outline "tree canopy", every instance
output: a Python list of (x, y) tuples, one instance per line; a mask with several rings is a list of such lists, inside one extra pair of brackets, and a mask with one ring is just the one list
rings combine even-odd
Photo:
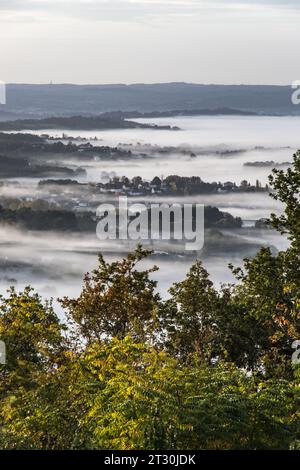
[(157, 268), (144, 269), (138, 264), (152, 253), (139, 246), (123, 260), (107, 263), (101, 254), (96, 269), (85, 276), (81, 293), (77, 298), (62, 298), (61, 303), (66, 311), (65, 324), (58, 319), (51, 302), (45, 302), (30, 286), (21, 292), (11, 289), (0, 300), (0, 338), (7, 348), (7, 363), (0, 366), (0, 448), (5, 449), (150, 449), (300, 449), (300, 365), (292, 362), (293, 346), (300, 337), (300, 276), (299, 272), (300, 236), (300, 151), (294, 157), (293, 166), (287, 170), (274, 170), (270, 180), (272, 195), (284, 204), (282, 216), (271, 215), (269, 223), (290, 239), (289, 249), (275, 254), (268, 248), (261, 249), (253, 259), (245, 259), (243, 267), (230, 266), (238, 282), (216, 289), (201, 260), (194, 262), (184, 279), (170, 287), (168, 299), (161, 299), (152, 275)]

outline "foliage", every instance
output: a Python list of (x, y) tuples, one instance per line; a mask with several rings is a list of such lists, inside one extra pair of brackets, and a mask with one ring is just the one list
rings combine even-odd
[(6, 297), (0, 297), (0, 339), (5, 342), (7, 350), (7, 364), (0, 366), (0, 447), (4, 449), (188, 449), (300, 449), (300, 365), (292, 364), (293, 342), (300, 339), (299, 214), (300, 152), (295, 155), (293, 167), (284, 172), (275, 170), (270, 180), (275, 196), (286, 207), (282, 216), (271, 215), (271, 223), (283, 233), (287, 233), (291, 242), (288, 250), (275, 254), (268, 248), (261, 249), (254, 258), (245, 260), (243, 268), (231, 268), (237, 279), (237, 283), (216, 289), (202, 263), (198, 261), (191, 267), (185, 279), (169, 288), (169, 299), (161, 300), (151, 274), (158, 268), (142, 269), (136, 265), (152, 253), (139, 246), (123, 260), (108, 264), (100, 254), (98, 268), (85, 276), (83, 288), (78, 298), (60, 300), (67, 312), (68, 326), (61, 323), (55, 313), (51, 302), (46, 303), (29, 287), (19, 293), (11, 289)]
[(271, 214), (271, 223), (283, 234), (287, 233), (288, 234), (293, 246), (299, 247), (300, 243), (300, 150), (298, 150), (293, 158), (293, 165), (285, 171), (276, 169), (273, 170), (273, 174), (269, 178), (271, 184), (275, 191), (271, 194), (273, 198), (284, 203), (284, 213), (280, 216), (276, 216), (275, 214)]
[(1, 382), (0, 387), (0, 395), (6, 391), (17, 387), (28, 386), (33, 386), (39, 373), (50, 370), (57, 361), (65, 347), (62, 336), (64, 327), (59, 321), (50, 303), (43, 304), (39, 295), (34, 293), (31, 287), (26, 287), (24, 291), (19, 293), (13, 288), (9, 289), (7, 298), (0, 297), (0, 338), (5, 344), (7, 351), (5, 368), (3, 365), (0, 371)]
[(3, 448), (34, 449), (116, 449), (121, 450), (144, 449), (156, 450), (169, 449), (285, 449), (296, 445), (299, 438), (299, 382), (273, 381), (260, 382), (229, 364), (220, 364), (216, 367), (201, 366), (197, 364), (183, 364), (166, 353), (127, 337), (123, 340), (115, 339), (100, 344), (96, 342), (77, 356), (68, 353), (64, 363), (48, 374), (40, 374), (38, 387), (18, 390), (14, 397), (10, 396), (3, 400), (2, 417), (4, 424), (0, 433), (0, 443)]
[(123, 338), (129, 334), (137, 338), (144, 339), (153, 332), (155, 328), (157, 313), (160, 301), (159, 295), (155, 292), (156, 282), (150, 279), (149, 275), (157, 269), (156, 267), (145, 271), (135, 269), (137, 263), (142, 260), (151, 253), (139, 246), (134, 253), (130, 254), (125, 259), (110, 264), (105, 261), (102, 255), (99, 255), (99, 268), (94, 270), (91, 274), (87, 273), (84, 279), (84, 284), (81, 294), (78, 299), (70, 299), (66, 297), (61, 302), (64, 308), (68, 309), (70, 318), (77, 326), (81, 335), (88, 341), (96, 339), (100, 341), (108, 336)]
[(190, 269), (185, 280), (172, 286), (169, 291), (171, 298), (165, 302), (164, 310), (163, 323), (166, 334), (166, 346), (169, 351), (182, 359), (186, 360), (196, 353), (199, 359), (210, 362), (213, 359), (219, 338), (218, 326), (216, 322), (217, 313), (219, 308), (219, 296), (212, 283), (207, 272), (200, 261), (197, 261)]

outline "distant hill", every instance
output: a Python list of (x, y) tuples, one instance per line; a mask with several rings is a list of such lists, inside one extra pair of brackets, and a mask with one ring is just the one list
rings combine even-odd
[(124, 129), (140, 128), (167, 130), (178, 130), (178, 127), (164, 126), (160, 126), (152, 124), (144, 124), (126, 120), (117, 113), (104, 114), (97, 116), (81, 116), (53, 117), (41, 119), (23, 119), (9, 120), (0, 122), (0, 130), (8, 131), (13, 130), (31, 130), (56, 129), (79, 130), (91, 130)]
[(264, 114), (279, 114), (300, 115), (300, 106), (293, 105), (291, 101), (292, 89), (288, 86), (214, 85), (202, 85), (182, 83), (170, 83), (166, 84), (140, 84), (126, 85), (122, 84), (110, 85), (75, 85), (69, 84), (37, 85), (7, 84), (7, 106), (0, 106), (0, 120), (24, 119), (30, 117), (35, 117), (75, 115), (90, 115), (114, 111), (149, 113), (153, 112), (192, 111), (207, 112), (220, 109), (233, 109), (240, 112)]

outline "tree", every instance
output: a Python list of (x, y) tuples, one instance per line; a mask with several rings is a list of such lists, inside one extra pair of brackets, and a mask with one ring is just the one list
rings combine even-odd
[(280, 217), (272, 213), (271, 216), (270, 221), (275, 228), (283, 234), (287, 234), (292, 244), (292, 248), (296, 248), (299, 250), (293, 253), (298, 256), (298, 261), (300, 255), (299, 251), (300, 243), (300, 151), (297, 151), (293, 158), (293, 165), (285, 171), (284, 170), (274, 169), (272, 174), (269, 178), (270, 184), (274, 191), (271, 195), (276, 200), (281, 201), (284, 205), (284, 212)]
[(292, 343), (299, 338), (300, 330), (300, 227), (300, 151), (294, 155), (293, 165), (285, 171), (276, 169), (270, 177), (270, 183), (273, 190), (272, 197), (276, 200), (280, 200), (284, 205), (284, 213), (280, 216), (272, 214), (269, 222), (282, 234), (287, 234), (291, 243), (290, 247), (285, 251), (273, 256), (270, 249), (263, 248), (252, 260), (245, 259), (244, 269), (232, 269), (240, 282), (234, 289), (234, 301), (241, 306), (244, 311), (244, 317), (256, 321), (253, 349), (256, 353), (256, 361), (253, 365), (267, 376), (292, 378), (294, 373), (291, 360)]
[(176, 437), (184, 427), (184, 423), (180, 421), (183, 409), (183, 396), (182, 391), (184, 387), (185, 375), (179, 364), (170, 356), (146, 345), (135, 342), (132, 338), (127, 337), (122, 340), (114, 339), (108, 343), (100, 345), (97, 343), (88, 348), (85, 354), (87, 377), (85, 384), (90, 388), (87, 390), (90, 408), (81, 421), (81, 425), (87, 428), (91, 436), (90, 446), (94, 448), (127, 450), (134, 449), (171, 449), (176, 448)]
[(88, 448), (90, 443), (88, 429), (81, 426), (80, 421), (82, 417), (89, 409), (89, 401), (83, 390), (83, 376), (85, 371), (81, 355), (70, 350), (66, 350), (61, 352), (51, 370), (41, 369), (37, 371), (30, 370), (35, 383), (29, 386), (15, 387), (1, 402), (1, 408), (0, 449), (32, 449), (36, 450), (75, 449)]
[(154, 177), (150, 184), (159, 188), (161, 187), (162, 181), (158, 176)]
[(218, 333), (215, 321), (218, 307), (218, 293), (214, 288), (207, 272), (198, 260), (190, 269), (185, 280), (175, 284), (169, 290), (171, 297), (165, 304), (163, 318), (163, 327), (166, 332), (166, 343), (167, 349), (180, 358), (186, 360), (195, 354), (201, 362), (210, 362), (216, 354), (216, 343), (218, 340)]
[[(45, 322), (42, 334), (30, 336), (31, 355), (25, 347), (22, 363), (17, 360), (14, 373), (18, 375), (26, 370), (26, 380), (16, 381), (1, 396), (1, 410), (0, 447), (6, 449), (116, 449), (120, 450), (141, 449), (161, 450), (166, 449), (279, 449), (296, 448), (299, 443), (299, 415), (297, 403), (299, 396), (299, 380), (260, 380), (256, 374), (249, 375), (232, 364), (219, 361), (215, 364), (202, 362), (195, 357), (185, 361), (149, 344), (130, 336), (121, 339), (107, 337), (102, 341), (95, 339), (86, 344), (68, 344), (62, 348), (60, 335), (49, 335), (48, 328), (57, 332), (56, 321)], [(21, 310), (26, 326), (28, 321), (39, 329), (41, 320), (48, 316), (39, 298), (29, 294), (13, 295), (4, 301), (8, 312), (14, 311), (12, 318)], [(195, 313), (212, 287), (200, 263), (190, 273), (197, 285), (200, 277), (205, 295), (197, 300)], [(182, 305), (188, 306), (188, 299), (183, 292)], [(11, 322), (7, 321), (6, 331), (9, 338)], [(22, 320), (18, 325), (25, 332)]]
[(4, 396), (8, 391), (13, 389), (18, 386), (27, 388), (34, 386), (35, 380), (41, 371), (51, 369), (57, 358), (65, 347), (63, 339), (63, 333), (64, 327), (59, 321), (54, 311), (51, 303), (43, 303), (41, 297), (33, 291), (31, 287), (26, 287), (23, 292), (18, 292), (12, 287), (8, 293), (8, 297), (0, 296), (0, 337), (6, 346), (7, 355), (6, 359), (7, 363), (1, 367), (1, 376), (0, 395)]
[(76, 326), (83, 338), (90, 342), (96, 339), (101, 342), (106, 338), (116, 337), (123, 338), (129, 334), (141, 339), (149, 338), (156, 329), (160, 299), (155, 290), (157, 284), (149, 275), (158, 269), (154, 265), (153, 269), (138, 271), (135, 265), (152, 252), (138, 246), (135, 252), (128, 255), (125, 259), (110, 264), (105, 261), (102, 255), (99, 256), (99, 267), (91, 273), (86, 274), (82, 291), (77, 299), (64, 298), (61, 302), (64, 308), (68, 309), (68, 317)]
[(116, 339), (105, 345), (94, 344), (85, 354), (87, 376), (84, 383), (88, 386), (90, 409), (81, 421), (81, 426), (87, 428), (91, 437), (90, 447), (94, 448), (127, 450), (136, 449), (160, 450), (167, 449), (263, 449), (288, 448), (294, 441), (300, 417), (292, 416), (297, 412), (296, 397), (297, 391), (293, 384), (286, 382), (276, 384), (262, 383), (258, 387), (253, 377), (248, 377), (234, 366), (221, 364), (217, 367), (200, 366), (195, 364), (184, 364), (165, 353), (144, 344), (139, 344), (128, 337), (123, 340)]
[[(42, 411), (39, 407), (40, 397), (48, 382), (48, 390), (51, 391), (51, 380), (58, 367), (65, 362), (65, 355), (67, 348), (67, 340), (64, 336), (65, 326), (61, 324), (53, 309), (51, 302), (44, 303), (39, 295), (35, 293), (32, 288), (26, 287), (21, 293), (12, 288), (8, 293), (8, 297), (0, 297), (0, 337), (6, 347), (6, 364), (0, 366), (0, 417), (1, 421), (0, 444), (1, 448), (43, 448), (43, 444), (39, 439), (42, 427), (48, 425), (46, 407)], [(31, 421), (34, 417), (37, 423), (35, 431), (31, 428)], [(47, 396), (48, 408), (51, 401), (51, 393)]]
[(289, 378), (293, 377), (293, 369), (291, 360), (292, 344), (299, 336), (300, 327), (299, 300), (299, 287), (290, 280), (286, 268), (286, 253), (281, 253), (274, 257), (269, 248), (264, 248), (251, 260), (245, 260), (244, 269), (233, 269), (234, 273), (240, 282), (234, 289), (233, 296), (235, 303), (241, 306), (244, 313), (244, 318), (250, 327), (249, 334), (253, 339), (253, 359), (249, 365), (251, 369), (261, 370), (265, 375)]

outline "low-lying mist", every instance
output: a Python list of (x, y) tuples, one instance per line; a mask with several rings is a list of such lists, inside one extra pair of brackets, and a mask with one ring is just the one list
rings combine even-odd
[[(120, 241), (100, 241), (95, 234), (88, 234), (36, 232), (29, 232), (3, 225), (0, 229), (0, 293), (4, 294), (9, 285), (15, 285), (17, 289), (21, 289), (26, 285), (30, 284), (46, 298), (52, 297), (56, 298), (66, 295), (76, 296), (80, 291), (83, 275), (97, 265), (97, 253), (102, 252), (110, 262), (125, 255), (128, 250), (134, 248), (134, 242), (130, 245)], [(141, 264), (141, 268), (155, 264), (161, 269), (153, 275), (158, 282), (160, 293), (165, 296), (171, 284), (183, 279), (186, 273), (196, 257), (167, 254), (168, 242), (157, 242), (155, 248), (157, 255)], [(239, 253), (224, 251), (219, 246), (218, 253), (207, 256), (202, 256), (204, 264), (216, 285), (225, 282), (233, 282), (234, 278), (227, 266), (230, 262), (241, 266), (243, 254)], [(250, 228), (238, 230), (235, 235), (250, 242), (262, 245), (270, 245), (279, 249), (287, 248), (287, 241), (274, 231)], [(227, 231), (222, 231), (226, 235)]]
[[(75, 178), (80, 182), (99, 182), (113, 176), (140, 176), (148, 181), (157, 176), (179, 175), (184, 176), (200, 176), (204, 182), (222, 182), (231, 181), (238, 184), (244, 179), (255, 185), (257, 179), (265, 186), (273, 165), (244, 165), (250, 162), (274, 162), (278, 164), (291, 161), (293, 153), (300, 146), (299, 137), (300, 117), (265, 117), (203, 116), (153, 119), (145, 119), (140, 121), (180, 127), (180, 131), (142, 129), (69, 132), (65, 130), (26, 132), (61, 137), (63, 133), (84, 137), (93, 145), (119, 146), (132, 152), (132, 157), (127, 159), (90, 157), (84, 158), (65, 155), (49, 157), (49, 162), (68, 167), (84, 167), (86, 173)], [(2, 295), (11, 284), (19, 289), (31, 283), (44, 297), (76, 296), (80, 291), (83, 274), (97, 266), (97, 252), (103, 252), (109, 261), (124, 255), (129, 248), (126, 244), (118, 241), (100, 242), (94, 233), (81, 233), (29, 232), (8, 226), (0, 226), (0, 290)], [(255, 221), (269, 216), (271, 212), (280, 213), (282, 209), (281, 205), (272, 199), (267, 192), (228, 193), (182, 197), (133, 197), (130, 202), (147, 201), (174, 203), (196, 203), (214, 206), (244, 220), (243, 228), (232, 231), (220, 230), (217, 252), (203, 256), (204, 264), (216, 285), (225, 282), (235, 282), (227, 264), (241, 265), (244, 254), (234, 248), (233, 238), (256, 249), (264, 245), (269, 245), (278, 250), (285, 249), (288, 241), (270, 229), (254, 229)], [(99, 203), (112, 201), (114, 196), (99, 194), (90, 196), (83, 187), (71, 188), (63, 187), (39, 186), (40, 178), (11, 178), (2, 181), (0, 188), (0, 198), (10, 200), (15, 198), (26, 201), (41, 199), (51, 203), (67, 204), (72, 198), (84, 203), (85, 209), (94, 211)], [(159, 282), (159, 291), (165, 296), (171, 284), (183, 279), (194, 258), (168, 252), (168, 242), (155, 245), (157, 255), (141, 264), (141, 268), (156, 263), (161, 269), (153, 275)], [(228, 250), (228, 245), (221, 245), (228, 236), (233, 249)], [(98, 141), (91, 140), (96, 136)]]

